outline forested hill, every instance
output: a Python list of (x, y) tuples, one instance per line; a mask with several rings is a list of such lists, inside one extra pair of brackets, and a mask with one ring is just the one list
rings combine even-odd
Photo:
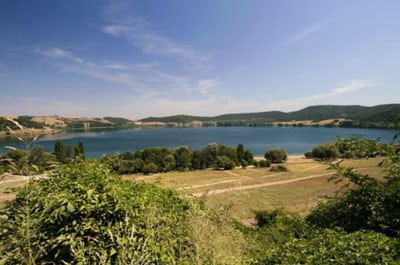
[(196, 122), (200, 122), (204, 125), (229, 126), (245, 126), (288, 125), (302, 126), (311, 125), (316, 125), (350, 127), (387, 127), (391, 124), (400, 121), (400, 104), (388, 104), (384, 105), (379, 105), (371, 107), (354, 105), (345, 106), (335, 105), (329, 105), (311, 106), (298, 111), (290, 112), (271, 111), (267, 112), (226, 114), (212, 117), (181, 115), (162, 117), (151, 117), (140, 120), (140, 122), (147, 123), (164, 123), (173, 125), (173, 123), (188, 124)]

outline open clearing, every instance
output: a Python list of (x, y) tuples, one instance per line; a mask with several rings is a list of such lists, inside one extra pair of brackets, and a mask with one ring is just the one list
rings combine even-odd
[[(226, 170), (209, 170), (161, 173), (147, 176), (141, 175), (123, 175), (123, 179), (130, 181), (134, 180), (175, 189), (187, 196), (201, 198), (212, 208), (224, 211), (233, 217), (248, 224), (254, 217), (254, 210), (270, 210), (278, 208), (283, 208), (290, 212), (304, 215), (310, 211), (324, 196), (333, 194), (341, 185), (328, 180), (335, 172), (329, 168), (329, 164), (293, 156), (284, 164), (289, 172), (271, 172), (269, 168), (254, 168)], [(343, 166), (352, 167), (357, 171), (363, 174), (370, 174), (380, 179), (384, 174), (378, 166), (381, 159), (360, 159), (356, 160), (346, 160), (342, 162)], [(16, 194), (10, 193), (4, 193), (11, 187), (23, 186), (27, 180), (16, 176), (0, 180), (0, 207), (4, 205), (5, 201), (13, 198)]]
[[(271, 172), (269, 168), (257, 168), (237, 169), (225, 171), (208, 170), (181, 172), (172, 172), (148, 176), (126, 175), (122, 177), (127, 180), (137, 180), (175, 189), (189, 196), (202, 198), (211, 208), (225, 211), (233, 217), (245, 222), (254, 218), (254, 211), (267, 209), (284, 208), (288, 211), (303, 215), (307, 214), (315, 205), (327, 195), (331, 195), (342, 186), (328, 180), (336, 172), (331, 170), (329, 164), (297, 157), (289, 157), (288, 162), (284, 164), (289, 172)], [(370, 174), (378, 178), (383, 177), (383, 171), (377, 166), (382, 159), (360, 159), (343, 161), (342, 165), (353, 168), (363, 174)]]

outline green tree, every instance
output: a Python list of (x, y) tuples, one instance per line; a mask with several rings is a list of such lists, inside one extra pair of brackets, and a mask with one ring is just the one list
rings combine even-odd
[(74, 158), (78, 158), (85, 159), (85, 155), (84, 150), (85, 149), (83, 144), (80, 140), (77, 145), (76, 147), (75, 145), (74, 152)]
[(254, 156), (252, 152), (248, 150), (247, 149), (244, 153), (243, 161), (244, 159), (248, 164), (252, 164), (253, 162)]
[(191, 151), (189, 147), (187, 146), (182, 146), (175, 149), (174, 154), (175, 159), (176, 163), (176, 168), (179, 170), (185, 170), (190, 168), (191, 166)]
[(174, 155), (170, 154), (165, 157), (164, 158), (164, 167), (165, 171), (170, 171), (175, 169), (176, 168), (176, 164)]
[(62, 162), (60, 163), (65, 163), (65, 147), (63, 141), (59, 140), (56, 140), (55, 142), (54, 149), (54, 153), (56, 157), (57, 161)]
[(151, 163), (148, 163), (144, 164), (143, 169), (142, 168), (143, 173), (147, 174), (154, 173), (158, 172), (158, 168), (156, 164), (149, 162)]
[(191, 163), (192, 169), (205, 169), (206, 167), (206, 166), (202, 158), (202, 152), (199, 150), (194, 150), (192, 153), (192, 158)]
[(218, 156), (217, 159), (215, 169), (222, 169), (226, 170), (233, 169), (235, 166), (235, 164), (229, 157), (225, 156)]
[(237, 158), (239, 162), (240, 164), (242, 160), (245, 160), (245, 153), (243, 144), (238, 144), (237, 149), (236, 147)]
[(286, 161), (287, 159), (287, 152), (285, 149), (281, 148), (274, 148), (276, 149), (271, 149), (266, 151), (265, 156), (264, 154), (265, 159), (269, 160), (273, 163), (282, 163)]

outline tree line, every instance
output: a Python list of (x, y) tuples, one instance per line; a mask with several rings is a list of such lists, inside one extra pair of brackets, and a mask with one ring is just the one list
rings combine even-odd
[[(173, 149), (164, 147), (151, 147), (133, 152), (119, 153), (109, 156), (103, 156), (100, 160), (109, 165), (112, 170), (119, 174), (141, 173), (150, 174), (148, 173), (166, 172), (174, 170), (184, 171), (185, 170), (198, 170), (210, 168), (217, 169), (232, 169), (238, 166), (246, 167), (250, 165), (255, 165), (259, 166), (259, 162), (255, 160), (252, 152), (244, 148), (243, 143), (234, 148), (215, 143), (208, 145), (201, 149), (193, 150), (187, 146), (181, 146)], [(263, 166), (268, 163), (262, 163)]]

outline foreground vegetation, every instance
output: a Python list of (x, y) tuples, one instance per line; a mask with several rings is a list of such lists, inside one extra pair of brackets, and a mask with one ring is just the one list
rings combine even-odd
[[(269, 168), (232, 169), (228, 171), (182, 171), (151, 175), (129, 175), (122, 178), (116, 175), (108, 157), (98, 161), (85, 160), (83, 155), (72, 157), (47, 178), (31, 181), (18, 192), (15, 199), (6, 204), (0, 215), (0, 264), (400, 264), (400, 147), (396, 144), (374, 144), (374, 153), (380, 157), (334, 163), (328, 170), (328, 164), (310, 160), (297, 163), (286, 163), (287, 155), (280, 149), (265, 153), (266, 158), (285, 163)], [(265, 204), (283, 195), (287, 209), (303, 195), (305, 201), (315, 188), (314, 196), (330, 193), (331, 197), (316, 201), (306, 212), (302, 209), (299, 214), (275, 208), (283, 205), (278, 202), (265, 208)], [(363, 154), (359, 157), (370, 157), (363, 139), (338, 139), (345, 146), (343, 154)], [(245, 149), (239, 145), (233, 153), (245, 154)], [(154, 157), (150, 154), (159, 154), (160, 148), (143, 157)], [(175, 150), (170, 150), (171, 154), (162, 153), (162, 157), (175, 154)], [(316, 189), (320, 183), (329, 190)], [(271, 195), (267, 201), (265, 195), (269, 191)], [(186, 149), (177, 153), (188, 154)], [(332, 179), (327, 187), (326, 178)], [(276, 171), (280, 166), (286, 170)], [(144, 149), (137, 154), (143, 155)], [(204, 184), (199, 184), (200, 178)]]
[[(7, 264), (205, 264), (218, 262), (236, 264), (244, 262), (241, 253), (241, 235), (226, 222), (220, 231), (222, 219), (199, 202), (184, 199), (173, 191), (146, 184), (124, 181), (112, 175), (106, 167), (96, 162), (87, 162), (77, 161), (59, 169), (51, 178), (31, 182), (18, 192), (17, 196), (1, 211), (0, 234), (0, 262)], [(225, 233), (236, 234), (235, 242), (221, 240)], [(203, 225), (214, 231), (212, 238), (205, 234)]]

